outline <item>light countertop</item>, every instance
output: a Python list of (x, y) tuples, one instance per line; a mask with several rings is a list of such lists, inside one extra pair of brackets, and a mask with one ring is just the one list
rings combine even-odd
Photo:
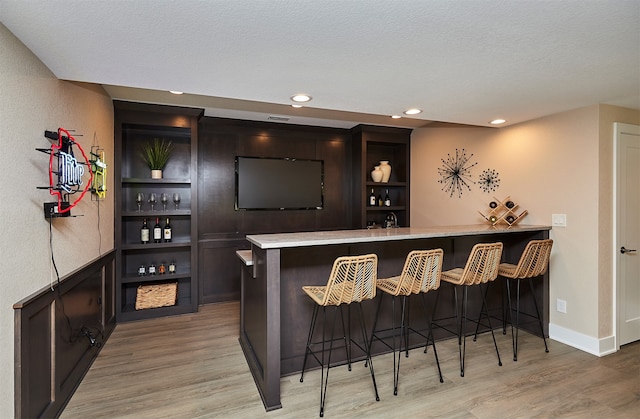
[(386, 241), (461, 236), (483, 234), (491, 234), (514, 233), (530, 231), (550, 230), (551, 226), (534, 225), (494, 226), (483, 224), (469, 225), (445, 226), (415, 228), (413, 227), (381, 229), (365, 229), (284, 233), (247, 235), (247, 240), (257, 247), (264, 249), (316, 246), (338, 244)]

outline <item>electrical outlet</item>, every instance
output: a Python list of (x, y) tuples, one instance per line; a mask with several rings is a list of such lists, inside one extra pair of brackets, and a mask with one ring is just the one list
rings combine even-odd
[(552, 214), (552, 226), (555, 227), (566, 227), (567, 225), (567, 218), (566, 214)]
[(566, 301), (561, 299), (557, 299), (557, 311), (562, 313), (566, 313)]

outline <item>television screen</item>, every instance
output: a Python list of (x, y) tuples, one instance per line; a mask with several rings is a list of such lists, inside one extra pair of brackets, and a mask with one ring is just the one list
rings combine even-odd
[(276, 209), (280, 210), (301, 209), (323, 209), (323, 173), (324, 165), (322, 160), (310, 160), (287, 158), (275, 158), (243, 157), (237, 156), (236, 161), (236, 195), (235, 210), (245, 210)]

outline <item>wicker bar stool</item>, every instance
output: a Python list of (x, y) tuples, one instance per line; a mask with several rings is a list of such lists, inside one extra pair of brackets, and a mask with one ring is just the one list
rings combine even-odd
[(510, 284), (512, 280), (516, 280), (516, 305), (515, 338), (513, 328), (513, 321), (511, 321), (511, 327), (513, 354), (513, 360), (517, 362), (519, 321), (520, 311), (520, 285), (521, 281), (527, 279), (529, 284), (540, 329), (545, 347), (545, 352), (549, 352), (545, 336), (541, 317), (537, 302), (535, 297), (532, 279), (542, 275), (547, 271), (549, 262), (550, 255), (553, 243), (552, 239), (544, 240), (531, 240), (526, 246), (517, 265), (506, 263), (499, 264), (498, 275), (506, 278), (508, 308), (510, 319), (513, 312), (512, 308)]
[[(473, 246), (464, 268), (456, 268), (442, 272), (441, 280), (453, 284), (454, 288), (458, 334), (459, 355), (460, 359), (461, 376), (464, 377), (464, 367), (466, 344), (467, 301), (468, 290), (470, 286), (487, 284), (496, 279), (503, 247), (501, 242), (493, 243), (477, 244)], [(502, 365), (497, 344), (489, 316), (487, 315), (489, 326), (493, 339), (498, 359), (498, 366)], [(458, 308), (458, 303), (457, 290), (459, 286), (463, 287), (462, 307)], [(486, 299), (485, 294), (478, 286), (483, 302), (483, 306), (486, 306)]]
[[(427, 338), (427, 348), (431, 341), (441, 383), (443, 380), (430, 321), (428, 317), (424, 295), (431, 290), (435, 290), (439, 287), (442, 267), (443, 253), (442, 248), (432, 250), (418, 250), (410, 252), (407, 257), (402, 271), (399, 276), (377, 280), (377, 288), (384, 292), (380, 295), (371, 337), (369, 344), (369, 352), (374, 339), (378, 340), (393, 350), (394, 368), (394, 394), (397, 396), (401, 355), (403, 340), (408, 357), (408, 327), (405, 323), (405, 318), (407, 314), (407, 297), (413, 294), (421, 294), (422, 298), (424, 313), (428, 329)], [(383, 339), (390, 337), (378, 335), (376, 329), (383, 298), (386, 293), (392, 297), (392, 326), (391, 330), (392, 346)], [(395, 303), (396, 297), (402, 297), (399, 345), (396, 345), (396, 334), (395, 320), (396, 316)], [(398, 351), (396, 360), (396, 347)]]
[[(351, 342), (361, 348), (366, 353), (366, 361), (369, 366), (371, 376), (373, 383), (376, 401), (379, 401), (379, 397), (369, 348), (367, 344), (368, 340), (361, 303), (362, 301), (375, 298), (376, 292), (377, 266), (377, 255), (373, 254), (361, 255), (363, 256), (340, 257), (335, 260), (326, 286), (302, 286), (303, 291), (316, 303), (313, 313), (308, 336), (300, 381), (302, 383), (308, 355), (314, 357), (321, 367), (320, 417), (324, 416), (324, 409), (329, 373), (329, 369), (337, 365), (331, 365), (331, 355), (334, 340), (344, 340), (348, 364), (351, 371)], [(360, 327), (362, 335), (363, 347), (349, 337), (350, 324), (345, 328), (344, 318), (342, 310), (345, 305), (349, 308), (351, 303), (355, 303), (359, 308)], [(322, 342), (312, 342), (317, 318), (320, 306), (323, 314), (322, 329)], [(330, 338), (326, 340), (326, 308), (333, 305), (334, 309)], [(334, 339), (335, 325), (339, 310), (342, 319), (343, 333), (342, 338)], [(321, 343), (321, 354), (320, 359), (311, 347)], [(328, 341), (329, 344), (325, 376), (325, 346)]]

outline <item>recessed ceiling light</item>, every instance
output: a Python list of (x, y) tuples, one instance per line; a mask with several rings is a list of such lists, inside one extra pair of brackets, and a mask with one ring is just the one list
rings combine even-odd
[(291, 98), (290, 99), (295, 102), (302, 103), (310, 101), (312, 98), (311, 96), (304, 94), (298, 94), (291, 96)]
[(422, 110), (415, 108), (411, 108), (404, 111), (404, 114), (409, 115), (416, 115), (421, 113), (422, 111)]
[(495, 119), (490, 122), (490, 124), (495, 125), (497, 125), (502, 124), (506, 122), (506, 120), (502, 119)]
[(399, 119), (402, 117), (399, 115), (392, 115), (391, 118), (394, 119)]
[(291, 106), (294, 108), (301, 108), (304, 106), (297, 104), (292, 104)]
[(176, 95), (182, 95), (183, 93), (184, 92), (171, 90), (169, 92)]

